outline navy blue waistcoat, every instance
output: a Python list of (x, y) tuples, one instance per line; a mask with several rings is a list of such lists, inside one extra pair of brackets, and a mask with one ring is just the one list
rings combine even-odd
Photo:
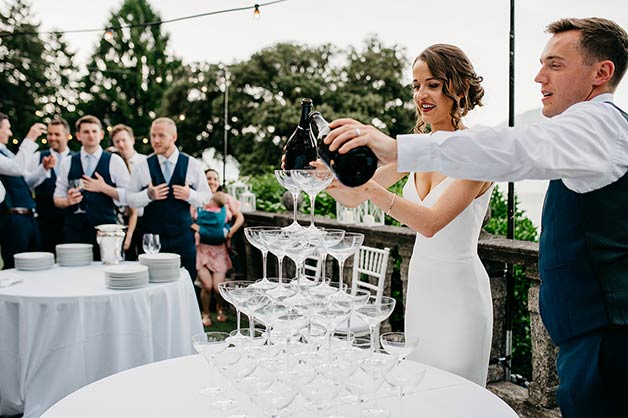
[[(0, 180), (6, 190), (5, 200), (0, 205), (0, 209), (4, 210), (10, 208), (22, 208), (35, 209), (35, 204), (31, 192), (23, 176), (12, 176), (0, 175)], [(9, 157), (0, 152), (0, 158), (9, 158)]]
[[(55, 190), (56, 181), (57, 177), (54, 169), (50, 169), (50, 177), (45, 179), (42, 183), (35, 188), (35, 201), (38, 214), (40, 218), (51, 219), (63, 217), (65, 210), (55, 207), (53, 195)], [(50, 150), (40, 151), (39, 163), (41, 164), (44, 157), (51, 155)], [(59, 165), (60, 161), (56, 163)]]
[[(112, 198), (103, 193), (91, 192), (82, 189), (83, 199), (81, 204), (85, 211), (85, 218), (88, 224), (92, 227), (103, 224), (112, 224), (116, 223), (116, 218), (115, 205)], [(95, 172), (99, 173), (107, 184), (113, 187), (116, 187), (111, 178), (109, 167), (112, 154), (104, 150), (91, 177), (96, 179)], [(84, 175), (79, 153), (72, 155), (70, 168), (68, 176), (68, 180), (79, 179)], [(82, 215), (74, 214), (78, 205), (73, 205), (66, 210), (66, 222), (78, 227), (84, 222)]]
[[(190, 231), (190, 227), (193, 222), (190, 212), (190, 204), (185, 201), (177, 199), (173, 196), (172, 185), (185, 185), (186, 175), (189, 162), (189, 157), (182, 153), (180, 153), (171, 178), (169, 183), (170, 191), (166, 199), (151, 201), (144, 209), (144, 213), (139, 221), (142, 232), (158, 234), (166, 238), (179, 236)], [(157, 185), (165, 183), (165, 179), (162, 172), (157, 156), (154, 154), (148, 157), (147, 161), (151, 178), (152, 184)]]
[[(561, 180), (551, 180), (544, 202), (540, 243), (539, 270), (541, 278), (540, 299), (539, 303), (542, 319), (554, 343), (558, 345), (571, 339), (593, 331), (611, 326), (628, 326), (628, 173), (613, 183), (588, 193), (577, 193), (568, 189)], [(628, 115), (622, 113), (628, 121)]]

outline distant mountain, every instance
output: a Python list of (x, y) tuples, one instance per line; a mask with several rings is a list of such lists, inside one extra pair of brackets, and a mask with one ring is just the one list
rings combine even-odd
[[(542, 111), (540, 107), (535, 109), (532, 109), (523, 113), (515, 115), (515, 126), (523, 126), (538, 123), (542, 121), (548, 119), (542, 115)], [(500, 127), (504, 127), (508, 125), (508, 121), (506, 120), (498, 124), (489, 126), (488, 125), (474, 124), (470, 127), (475, 128)]]

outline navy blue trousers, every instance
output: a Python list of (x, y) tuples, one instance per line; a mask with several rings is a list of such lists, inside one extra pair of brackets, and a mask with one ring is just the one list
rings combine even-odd
[(10, 214), (0, 215), (0, 246), (1, 254), (4, 264), (4, 270), (15, 267), (14, 259), (14, 255), (18, 253), (32, 251), (41, 251), (41, 245), (40, 234), (35, 219), (32, 215)]
[(560, 383), (557, 393), (558, 401), (563, 418), (601, 418), (628, 417), (628, 408), (625, 401), (628, 396), (628, 328), (610, 328), (577, 338), (561, 345), (557, 361), (558, 374), (560, 379)]

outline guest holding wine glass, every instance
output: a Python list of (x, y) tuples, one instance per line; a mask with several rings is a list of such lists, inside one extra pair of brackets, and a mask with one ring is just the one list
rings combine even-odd
[(34, 186), (35, 199), (37, 212), (37, 224), (41, 235), (43, 251), (54, 252), (57, 244), (63, 243), (63, 235), (65, 210), (58, 208), (54, 205), (54, 194), (57, 176), (61, 161), (73, 154), (67, 146), (70, 133), (70, 126), (66, 120), (56, 117), (48, 123), (46, 139), (50, 149), (34, 152), (29, 164), (28, 171), (33, 172), (44, 170), (46, 174)]
[[(205, 174), (208, 186), (214, 196), (207, 204), (202, 207), (201, 211), (215, 212), (225, 211), (223, 219), (231, 225), (225, 233), (223, 242), (202, 242), (201, 228), (196, 222), (191, 227), (196, 233), (197, 238), (196, 247), (196, 267), (201, 286), (202, 321), (204, 326), (211, 326), (210, 300), (212, 289), (217, 300), (217, 314), (216, 321), (223, 322), (227, 320), (222, 303), (218, 302), (220, 296), (218, 285), (225, 280), (227, 271), (232, 268), (232, 263), (227, 250), (231, 247), (231, 239), (244, 223), (244, 217), (240, 209), (240, 203), (230, 195), (222, 191), (218, 172), (213, 169), (206, 169)], [(200, 212), (192, 209), (192, 216), (196, 221)], [(221, 230), (225, 226), (223, 221), (223, 225), (217, 225)]]
[(143, 213), (137, 222), (140, 234), (150, 233), (160, 235), (161, 251), (180, 254), (183, 267), (189, 272), (192, 281), (196, 275), (196, 252), (193, 231), (189, 228), (193, 223), (189, 207), (199, 207), (209, 200), (211, 193), (199, 162), (178, 150), (175, 144), (178, 138), (176, 124), (172, 119), (163, 117), (155, 119), (152, 123), (150, 131), (151, 145), (155, 153), (134, 166), (128, 188), (128, 203), (130, 207), (143, 208)]
[[(105, 136), (99, 119), (91, 115), (85, 115), (76, 122), (76, 136), (78, 140), (82, 144), (80, 152), (66, 158), (61, 162), (53, 196), (55, 207), (67, 209), (64, 222), (64, 243), (89, 243), (93, 245), (94, 256), (96, 260), (100, 259), (99, 247), (96, 241), (96, 225), (116, 223), (116, 206), (123, 206), (126, 202), (126, 189), (129, 179), (129, 174), (124, 162), (119, 156), (103, 150), (99, 144)], [(82, 190), (71, 185), (72, 180), (79, 180), (82, 184)]]
[(45, 174), (43, 169), (35, 173), (28, 173), (26, 165), (32, 154), (37, 148), (36, 139), (45, 132), (46, 126), (40, 123), (35, 123), (30, 129), (20, 147), (20, 151), (15, 156), (6, 146), (12, 134), (11, 126), (8, 116), (0, 112), (0, 181), (5, 191), (4, 199), (0, 203), (0, 249), (4, 264), (4, 270), (14, 267), (14, 254), (27, 251), (39, 251), (41, 246), (40, 235), (35, 220), (35, 204), (30, 188)]
[(331, 147), (344, 153), (353, 148), (368, 145), (382, 162), (398, 162), (400, 169), (426, 171), (438, 169), (452, 176), (509, 181), (528, 179), (550, 179), (543, 209), (539, 256), (540, 289), (539, 304), (542, 319), (553, 341), (559, 348), (557, 367), (560, 383), (556, 393), (563, 417), (625, 416), (625, 397), (628, 392), (628, 294), (628, 248), (626, 244), (628, 180), (628, 114), (613, 103), (613, 95), (626, 72), (628, 61), (628, 32), (608, 18), (561, 19), (550, 24), (546, 30), (551, 35), (540, 58), (540, 68), (535, 78), (540, 87), (544, 115), (549, 118), (540, 123), (520, 127), (493, 129), (470, 129), (457, 132), (438, 132), (433, 135), (401, 135), (396, 141), (371, 126), (366, 127), (348, 119), (331, 122), (332, 133), (326, 138)]
[[(415, 230), (417, 234), (409, 269), (404, 330), (410, 339), (420, 338), (421, 344), (409, 358), (450, 371), (484, 386), (486, 382), (492, 335), (492, 302), (488, 276), (477, 254), (477, 243), (480, 230), (488, 206), (492, 188), (492, 182), (465, 180), (447, 176), (437, 171), (421, 172), (399, 172), (395, 162), (378, 168), (372, 179), (360, 187), (350, 188), (335, 180), (327, 191), (346, 206), (356, 206), (368, 198), (391, 216)], [(431, 132), (464, 130), (462, 118), (476, 106), (480, 106), (484, 91), (470, 61), (463, 51), (453, 45), (437, 44), (426, 48), (413, 62), (413, 96), (417, 112), (416, 132), (423, 132), (427, 124)], [(407, 181), (401, 198), (386, 189), (407, 175)], [(351, 127), (352, 134), (359, 135), (366, 128), (356, 122)]]

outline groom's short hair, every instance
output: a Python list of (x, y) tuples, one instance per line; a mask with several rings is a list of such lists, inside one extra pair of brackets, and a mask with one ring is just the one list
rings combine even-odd
[(580, 47), (586, 64), (590, 65), (596, 62), (604, 60), (609, 60), (613, 62), (615, 66), (615, 71), (609, 82), (609, 86), (614, 90), (617, 86), (625, 74), (628, 60), (628, 35), (624, 29), (614, 22), (607, 19), (593, 17), (595, 18), (571, 18), (561, 19), (549, 24), (546, 29), (547, 33), (555, 34), (575, 30), (580, 31)]

